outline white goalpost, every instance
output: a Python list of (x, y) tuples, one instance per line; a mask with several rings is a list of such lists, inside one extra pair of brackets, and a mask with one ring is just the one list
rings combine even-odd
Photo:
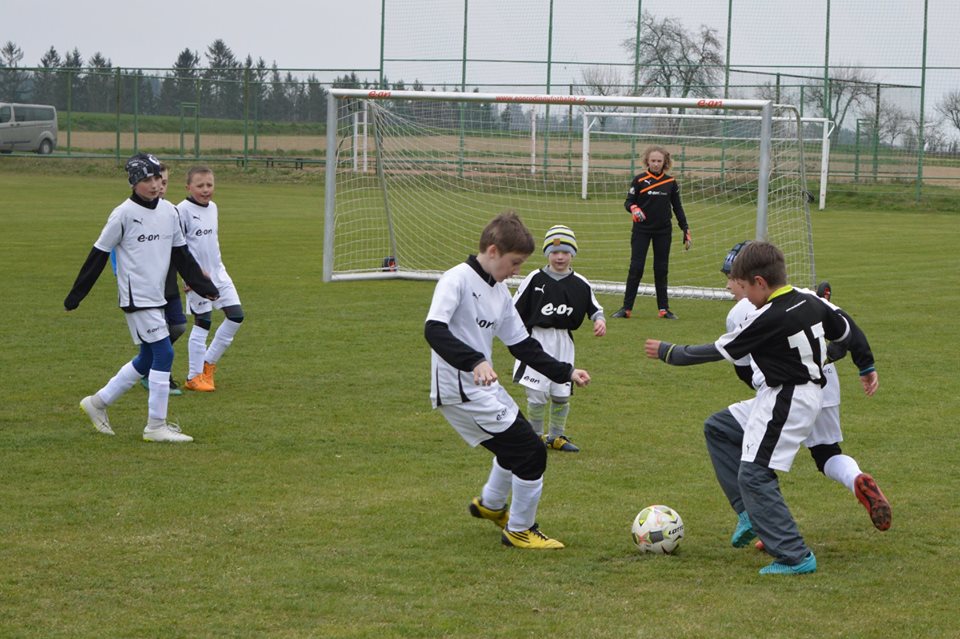
[[(729, 298), (719, 266), (731, 245), (746, 239), (769, 239), (786, 254), (791, 281), (806, 286), (816, 285), (803, 153), (802, 126), (797, 109), (767, 101), (332, 89), (328, 101), (323, 270), (324, 281), (400, 278), (433, 280), (478, 249), (479, 232), (499, 211), (516, 210), (537, 240), (554, 224), (567, 224), (577, 233), (580, 249), (573, 267), (590, 279), (599, 293), (623, 293), (630, 256), (631, 217), (622, 205), (644, 147), (656, 143), (669, 149), (675, 162), (669, 173), (677, 178), (693, 237), (693, 249), (684, 252), (679, 231), (675, 229), (668, 286), (672, 297)], [(591, 136), (581, 124), (602, 108), (642, 109), (648, 117), (629, 137)], [(752, 134), (733, 134), (730, 122), (707, 117), (727, 113), (748, 118)], [(639, 294), (653, 295), (652, 272), (646, 273)], [(526, 271), (542, 266), (539, 253), (527, 261)]]
[[(759, 135), (760, 115), (676, 114), (649, 112), (607, 112), (587, 111), (582, 114), (582, 174), (581, 199), (588, 199), (588, 190), (591, 137), (604, 136), (608, 138), (621, 138), (625, 140), (666, 138), (675, 141), (704, 139), (710, 137), (719, 140), (737, 140), (746, 135), (753, 139)], [(819, 145), (819, 186), (818, 209), (825, 210), (830, 156), (830, 137), (835, 127), (834, 123), (827, 118), (809, 117), (799, 117), (802, 144), (807, 145)], [(722, 130), (707, 136), (684, 132), (673, 135), (656, 133), (652, 120), (667, 119), (687, 120), (688, 130), (704, 122), (717, 121), (723, 123)], [(773, 117), (774, 126), (779, 125), (787, 130), (778, 132), (780, 142), (785, 140), (784, 135), (791, 135), (786, 140), (795, 141), (797, 121), (794, 116)], [(600, 123), (606, 123), (610, 120), (629, 120), (630, 127), (597, 128)], [(637, 132), (637, 122), (643, 122), (644, 132)]]

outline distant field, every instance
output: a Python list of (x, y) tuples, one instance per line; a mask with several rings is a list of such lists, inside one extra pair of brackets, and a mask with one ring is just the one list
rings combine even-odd
[[(851, 493), (818, 475), (805, 452), (780, 483), (821, 568), (801, 578), (760, 578), (756, 571), (770, 560), (754, 550), (728, 546), (735, 519), (713, 477), (701, 435), (704, 417), (749, 393), (726, 363), (676, 369), (641, 357), (644, 337), (699, 344), (720, 335), (728, 302), (676, 300), (677, 322), (657, 321), (651, 298), (640, 298), (633, 320), (611, 320), (604, 339), (577, 332), (578, 362), (595, 380), (575, 395), (567, 432), (584, 450), (578, 455), (551, 454), (539, 519), (544, 531), (568, 544), (564, 551), (537, 555), (502, 548), (493, 525), (470, 518), (465, 507), (487, 477), (489, 454), (466, 446), (429, 406), (429, 351), (421, 332), (434, 285), (428, 282), (321, 283), (323, 208), (322, 174), (217, 169), (222, 255), (238, 287), (247, 318), (218, 370), (216, 393), (171, 398), (170, 413), (197, 442), (180, 448), (141, 442), (147, 395), (137, 386), (110, 409), (117, 437), (97, 435), (76, 406), (135, 354), (108, 270), (78, 310), (65, 314), (61, 303), (110, 211), (129, 191), (117, 166), (0, 158), (1, 251), (4, 349), (0, 350), (0, 486), (0, 637), (546, 637), (552, 638), (699, 637), (719, 638), (958, 637), (956, 558), (960, 553), (956, 425), (960, 420), (958, 341), (960, 214), (928, 212), (897, 201), (895, 209), (848, 203), (813, 216), (817, 272), (832, 283), (836, 301), (860, 322), (877, 356), (881, 391), (865, 399), (850, 361), (841, 362), (845, 449), (876, 477), (894, 506), (893, 528), (880, 534)], [(665, 502), (682, 514), (688, 533), (676, 557), (639, 556), (631, 547), (628, 528), (638, 509)], [(493, 363), (506, 380), (513, 360), (499, 345)], [(178, 342), (173, 374), (182, 380), (186, 366), (186, 342)], [(600, 296), (609, 314), (620, 298)]]

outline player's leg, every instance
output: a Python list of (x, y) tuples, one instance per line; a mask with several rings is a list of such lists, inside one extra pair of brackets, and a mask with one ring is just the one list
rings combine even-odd
[(544, 425), (547, 408), (549, 401), (549, 396), (546, 392), (527, 387), (525, 390), (527, 398), (527, 410), (526, 415), (531, 426), (536, 434), (541, 438), (544, 434)]
[(201, 298), (191, 291), (188, 295), (189, 305), (194, 318), (194, 324), (188, 340), (188, 373), (185, 388), (195, 391), (204, 392), (210, 392), (214, 389), (203, 376), (204, 357), (207, 349), (206, 342), (212, 323), (212, 307), (209, 301)]
[(671, 247), (672, 233), (659, 233), (653, 236), (653, 265), (655, 289), (657, 300), (658, 314), (660, 318), (669, 319), (679, 319), (669, 310), (668, 289), (668, 275)]
[[(184, 312), (182, 300), (179, 294), (167, 298), (167, 303), (164, 309), (164, 313), (170, 335), (171, 344), (175, 344), (178, 339), (186, 332), (187, 324), (187, 318)], [(173, 379), (171, 371), (170, 388), (170, 396), (177, 396), (182, 394), (178, 383)]]
[(611, 316), (615, 318), (627, 318), (631, 316), (640, 283), (642, 279), (647, 254), (651, 240), (651, 235), (635, 231), (631, 234), (631, 256), (622, 307)]
[(549, 448), (566, 452), (579, 452), (580, 448), (573, 443), (565, 434), (565, 428), (568, 415), (570, 410), (569, 395), (552, 395), (551, 398), (549, 422), (549, 433), (546, 439), (546, 443)]
[(506, 527), (509, 516), (509, 508), (507, 501), (512, 485), (512, 473), (498, 464), (497, 457), (494, 457), (489, 475), (479, 497), (474, 497), (469, 506), (469, 511), (473, 517), (491, 520), (501, 529)]
[(805, 543), (780, 491), (776, 471), (788, 472), (799, 447), (808, 437), (822, 401), (822, 389), (816, 383), (760, 389), (744, 428), (744, 437), (738, 481), (741, 495), (753, 528), (763, 542), (766, 551), (776, 559), (773, 563), (761, 570), (761, 574), (802, 574), (816, 570), (816, 559)]
[(752, 527), (741, 496), (738, 481), (743, 435), (743, 428), (730, 409), (726, 408), (708, 417), (704, 424), (704, 433), (707, 449), (711, 459), (717, 480), (738, 518), (737, 524), (731, 537), (731, 544), (735, 547), (742, 547), (748, 544), (756, 535)]
[(214, 377), (216, 366), (222, 356), (232, 342), (244, 319), (243, 309), (240, 303), (221, 307), (225, 315), (225, 320), (221, 323), (204, 355), (203, 374), (211, 386), (215, 386)]

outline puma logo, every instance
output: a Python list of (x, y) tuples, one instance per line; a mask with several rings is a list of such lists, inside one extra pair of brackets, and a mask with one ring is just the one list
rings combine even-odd
[(534, 290), (536, 292), (545, 293), (545, 286), (538, 286), (540, 287), (535, 287)]

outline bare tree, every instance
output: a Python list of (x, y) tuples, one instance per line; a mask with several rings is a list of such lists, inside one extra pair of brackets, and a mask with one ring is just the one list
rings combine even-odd
[[(897, 140), (906, 134), (912, 125), (911, 120), (911, 115), (898, 105), (887, 102), (888, 103), (881, 103), (879, 111), (878, 134), (878, 139), (893, 146), (897, 145)], [(875, 117), (874, 113), (866, 114), (865, 112), (864, 116)]]
[(723, 67), (722, 47), (716, 30), (702, 24), (698, 31), (687, 30), (679, 20), (671, 18), (657, 18), (645, 10), (641, 16), (639, 45), (636, 38), (630, 38), (623, 42), (623, 47), (629, 52), (631, 63), (638, 53), (638, 85), (653, 89), (665, 97), (677, 97), (706, 96), (716, 92)]
[[(615, 96), (624, 94), (624, 88), (620, 71), (617, 67), (607, 66), (592, 66), (581, 69), (581, 82), (576, 88), (576, 93), (583, 95), (604, 96)], [(619, 107), (612, 106), (592, 105), (588, 110), (604, 113), (613, 113), (619, 111)], [(600, 116), (600, 130), (606, 130), (607, 116)]]
[(955, 90), (945, 94), (935, 108), (953, 127), (960, 131), (960, 90)]
[(7, 41), (0, 51), (0, 72), (0, 99), (14, 101), (22, 99), (27, 78), (26, 72), (21, 71), (17, 68), (24, 55), (21, 48), (11, 41)]
[(811, 80), (805, 88), (805, 98), (808, 104), (819, 110), (822, 116), (833, 121), (836, 125), (833, 136), (836, 139), (849, 111), (854, 108), (854, 113), (867, 110), (868, 106), (873, 104), (876, 84), (872, 74), (858, 67), (842, 66), (834, 69), (830, 76), (828, 84), (829, 98), (826, 105), (824, 99), (824, 84), (822, 80)]

